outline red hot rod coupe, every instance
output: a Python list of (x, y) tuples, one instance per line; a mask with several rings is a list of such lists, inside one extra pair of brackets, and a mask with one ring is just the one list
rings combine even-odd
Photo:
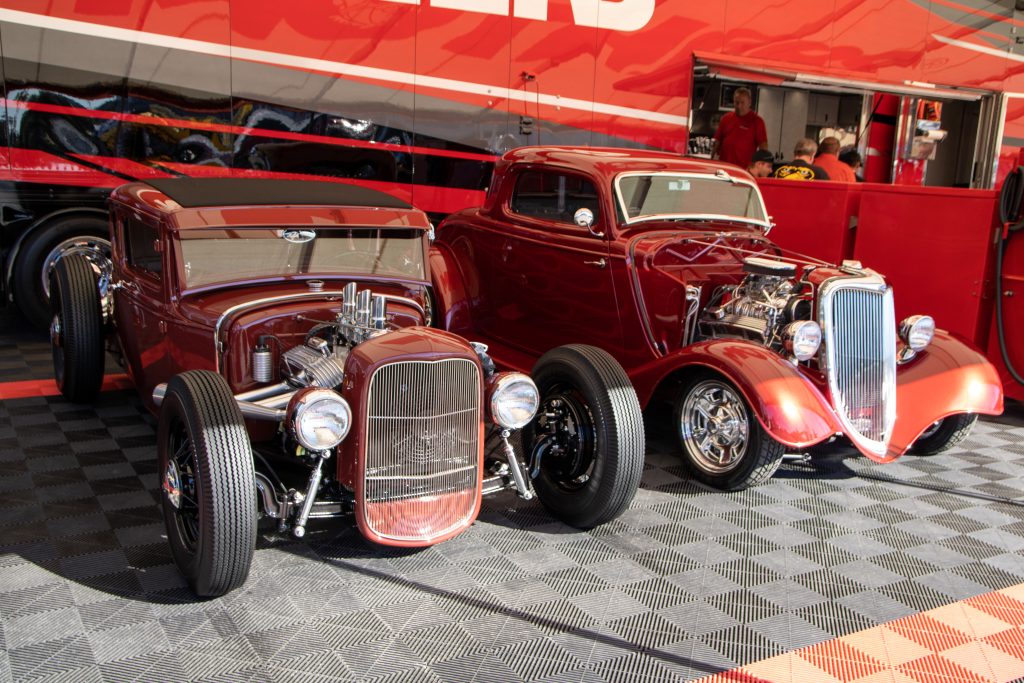
[[(427, 250), (432, 229), (425, 214), (388, 195), (350, 185), (290, 181), (170, 179), (124, 185), (110, 195), (112, 259), (71, 255), (59, 260), (52, 271), (52, 344), (56, 377), (63, 394), (75, 401), (90, 401), (101, 385), (105, 348), (119, 357), (149, 408), (159, 412), (158, 453), (164, 515), (173, 558), (198, 595), (221, 595), (245, 581), (254, 551), (258, 510), (301, 538), (309, 519), (353, 514), (364, 537), (383, 545), (414, 547), (434, 544), (459, 534), (477, 518), (483, 494), (511, 488), (528, 499), (534, 490), (507, 437), (533, 419), (540, 398), (531, 377), (515, 372), (496, 372), (485, 347), (432, 327)], [(641, 439), (618, 479), (617, 498), (601, 500), (599, 513), (581, 516), (572, 496), (537, 488), (539, 499), (568, 522), (584, 526), (614, 517), (628, 505), (638, 482), (644, 452)], [(502, 444), (496, 455), (484, 452), (484, 433), (489, 422), (498, 428)]]
[[(524, 370), (552, 348), (583, 341), (609, 352), (626, 371), (644, 408), (654, 403), (674, 405), (673, 424), (688, 471), (703, 482), (726, 490), (763, 482), (775, 472), (786, 449), (801, 451), (837, 436), (846, 436), (861, 453), (879, 462), (893, 459), (910, 449), (927, 455), (948, 448), (966, 436), (979, 413), (996, 414), (1002, 411), (1002, 389), (996, 373), (981, 354), (936, 328), (930, 317), (922, 315), (895, 321), (893, 292), (881, 275), (854, 262), (832, 265), (783, 251), (766, 238), (772, 226), (753, 178), (736, 167), (652, 151), (534, 147), (510, 151), (498, 162), (483, 206), (451, 214), (440, 227), (430, 255), (439, 322), (448, 331), (485, 341), (498, 366)], [(553, 459), (575, 468), (603, 455), (601, 439), (553, 440), (548, 434), (560, 424), (584, 436), (606, 429), (594, 419), (587, 397), (563, 377), (534, 373), (542, 396), (537, 421), (525, 430), (527, 466)]]

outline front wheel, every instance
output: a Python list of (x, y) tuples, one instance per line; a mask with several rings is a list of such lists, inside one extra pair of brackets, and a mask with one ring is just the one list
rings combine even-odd
[(684, 464), (693, 477), (710, 486), (724, 490), (741, 490), (767, 481), (777, 470), (784, 454), (784, 447), (767, 433), (756, 419), (740, 393), (731, 383), (717, 376), (703, 375), (694, 378), (684, 385), (676, 402), (674, 413), (675, 423), (682, 447)]
[(948, 450), (962, 442), (969, 435), (978, 419), (978, 415), (966, 414), (960, 414), (947, 417), (934, 423), (927, 429), (923, 433), (911, 447), (910, 452), (919, 455), (934, 455)]
[(97, 396), (102, 384), (105, 360), (102, 314), (95, 274), (89, 261), (81, 255), (73, 254), (58, 260), (50, 273), (51, 313), (50, 335), (55, 381), (62, 395), (74, 403), (89, 403)]
[(175, 562), (195, 593), (204, 597), (221, 596), (244, 583), (248, 575), (255, 548), (257, 521), (255, 474), (250, 442), (241, 413), (225, 380), (212, 371), (186, 371), (170, 379), (161, 409), (158, 431), (158, 447), (162, 505), (169, 542)]
[(628, 507), (639, 485), (644, 459), (644, 428), (638, 399), (626, 373), (610, 355), (595, 347), (580, 345), (558, 347), (542, 356), (534, 368), (533, 378), (541, 394), (541, 404), (537, 418), (524, 429), (524, 442), (531, 451), (531, 461), (537, 474), (533, 481), (539, 500), (553, 515), (573, 526), (586, 529), (614, 519)]

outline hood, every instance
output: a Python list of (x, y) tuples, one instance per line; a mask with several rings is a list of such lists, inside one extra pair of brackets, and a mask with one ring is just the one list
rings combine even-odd
[(688, 311), (695, 315), (708, 304), (716, 289), (724, 285), (736, 285), (744, 278), (743, 259), (752, 255), (762, 255), (768, 258), (783, 260), (780, 249), (755, 231), (716, 232), (667, 230), (641, 233), (630, 240), (627, 247), (634, 293), (646, 327), (650, 344), (656, 355), (662, 355), (687, 345), (690, 326), (687, 320)]

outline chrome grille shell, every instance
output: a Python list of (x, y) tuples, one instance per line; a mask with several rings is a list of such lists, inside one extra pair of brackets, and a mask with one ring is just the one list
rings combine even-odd
[[(406, 360), (380, 365), (371, 375), (366, 398), (364, 467), (362, 473), (364, 520), (369, 531), (381, 538), (396, 542), (426, 542), (445, 537), (471, 523), (476, 514), (480, 495), (482, 464), (482, 384), (479, 366), (467, 358), (451, 358), (436, 361)], [(394, 523), (384, 523), (385, 516)]]
[(864, 276), (831, 278), (820, 289), (819, 320), (823, 333), (822, 368), (826, 376), (836, 414), (847, 435), (861, 449), (880, 456), (886, 454), (893, 431), (896, 415), (896, 324), (892, 290), (879, 275), (868, 271)]

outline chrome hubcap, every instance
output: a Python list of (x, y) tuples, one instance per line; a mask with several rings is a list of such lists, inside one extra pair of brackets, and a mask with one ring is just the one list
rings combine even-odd
[(87, 236), (80, 236), (65, 240), (56, 245), (45, 258), (40, 275), (42, 288), (48, 298), (50, 293), (50, 274), (55, 265), (60, 259), (72, 254), (80, 254), (86, 257), (93, 265), (97, 272), (102, 273), (109, 269), (109, 261), (111, 253), (111, 246), (109, 241), (102, 238)]
[(168, 461), (163, 483), (162, 487), (167, 498), (170, 503), (176, 510), (181, 508), (181, 476), (177, 465), (173, 459)]
[(749, 424), (745, 404), (733, 388), (719, 380), (705, 380), (694, 386), (686, 397), (681, 411), (679, 428), (683, 446), (694, 463), (702, 469), (711, 473), (727, 472), (737, 466), (745, 454), (749, 437)]

